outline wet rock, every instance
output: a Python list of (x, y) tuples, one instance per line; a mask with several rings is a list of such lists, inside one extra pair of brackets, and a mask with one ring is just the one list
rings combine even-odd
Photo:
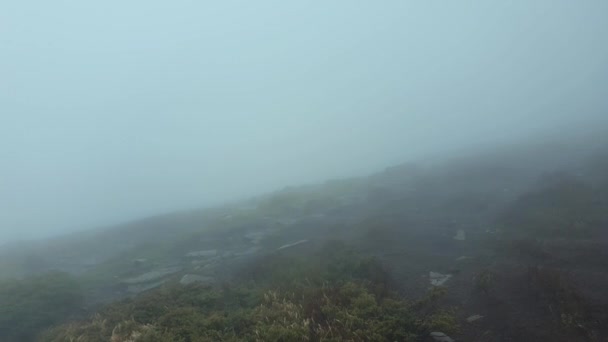
[(466, 240), (466, 234), (464, 230), (463, 229), (459, 229), (457, 232), (456, 236), (454, 236), (454, 240), (462, 241)]
[(258, 246), (254, 246), (242, 251), (234, 253), (234, 256), (238, 257), (247, 256), (249, 256), (258, 253), (262, 248)]
[(168, 281), (165, 279), (160, 281), (148, 283), (141, 284), (137, 284), (129, 285), (126, 290), (130, 293), (136, 294), (149, 290), (159, 287)]
[(268, 235), (268, 232), (262, 231), (258, 232), (253, 232), (247, 233), (244, 237), (252, 243), (255, 244), (259, 244), (262, 240), (264, 238)]
[(197, 273), (203, 273), (210, 274), (215, 273), (216, 267), (217, 269), (217, 264), (205, 264), (207, 265), (200, 266), (196, 266), (195, 268), (197, 271)]
[(195, 266), (199, 266), (208, 264), (210, 261), (206, 259), (201, 260), (197, 259), (191, 261), (191, 265)]
[(430, 335), (434, 340), (434, 341), (441, 342), (454, 342), (454, 340), (445, 334), (441, 332), (431, 332)]
[(180, 267), (168, 267), (166, 268), (160, 269), (147, 272), (138, 276), (130, 278), (123, 280), (123, 283), (131, 285), (135, 284), (139, 284), (146, 283), (161, 279), (165, 277), (180, 271), (183, 269)]
[(278, 218), (274, 220), (276, 224), (280, 225), (281, 226), (288, 226), (293, 225), (298, 222), (298, 220), (293, 218)]
[(466, 318), (466, 321), (470, 323), (478, 320), (484, 317), (485, 316), (483, 316), (476, 314), (477, 315), (468, 316), (470, 317)]
[(138, 259), (134, 259), (133, 258), (132, 263), (137, 266), (142, 265), (146, 263), (147, 263), (148, 260), (144, 258), (136, 258)]
[(207, 250), (193, 251), (186, 254), (186, 257), (195, 258), (207, 257), (211, 257), (216, 256), (218, 252), (217, 249), (210, 249), (212, 250)]
[(214, 283), (215, 282), (215, 278), (207, 276), (204, 276), (192, 274), (185, 274), (180, 280), (180, 284), (185, 285), (187, 285), (195, 283), (199, 283), (205, 285), (210, 285)]
[(429, 271), (429, 279), (432, 286), (442, 286), (453, 276), (450, 274), (443, 274), (436, 272), (431, 271), (430, 273)]
[(289, 248), (306, 243), (310, 240), (300, 240), (293, 243), (287, 244), (286, 244), (278, 248), (277, 250), (281, 250)]

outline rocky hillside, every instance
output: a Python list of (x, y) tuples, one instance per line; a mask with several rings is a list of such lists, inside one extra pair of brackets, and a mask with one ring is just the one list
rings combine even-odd
[[(32, 339), (47, 327), (71, 320), (81, 322), (61, 326), (43, 335), (42, 340), (61, 341), (82, 337), (84, 341), (191, 341), (224, 340), (414, 341), (427, 339), (439, 341), (600, 341), (608, 339), (608, 297), (603, 290), (608, 284), (608, 160), (603, 149), (565, 149), (561, 146), (547, 145), (532, 149), (528, 147), (453, 159), (395, 166), (366, 178), (329, 181), (323, 184), (290, 188), (221, 207), (154, 217), (112, 228), (47, 241), (5, 247), (1, 252), (0, 274), (8, 279), (0, 290), (0, 328), (2, 340), (13, 341)], [(45, 306), (45, 313), (53, 313), (53, 305), (39, 295), (33, 304), (28, 292), (70, 288), (65, 294), (71, 305), (56, 315), (32, 315), (31, 310)], [(15, 289), (25, 285), (35, 288), (15, 299)], [(14, 325), (19, 318), (32, 324)]]

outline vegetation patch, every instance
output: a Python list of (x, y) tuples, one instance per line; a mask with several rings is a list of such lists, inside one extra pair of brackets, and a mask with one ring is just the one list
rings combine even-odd
[(279, 255), (259, 260), (238, 280), (239, 286), (227, 284), (217, 288), (197, 285), (186, 286), (172, 285), (106, 307), (87, 321), (62, 325), (46, 332), (39, 340), (56, 342), (63, 341), (207, 341), (415, 341), (432, 330), (441, 330), (449, 333), (458, 330), (454, 312), (439, 308), (437, 302), (444, 294), (432, 292), (425, 298), (415, 302), (407, 302), (391, 291), (387, 274), (380, 263), (372, 258), (361, 257), (345, 245), (335, 242), (322, 247), (314, 257), (302, 258)]
[(0, 341), (32, 341), (36, 333), (50, 326), (61, 322), (78, 313), (83, 303), (83, 296), (77, 281), (66, 273), (56, 272), (52, 272), (41, 275), (29, 277), (19, 280), (8, 280), (0, 283)]
[(508, 208), (499, 220), (501, 225), (514, 234), (544, 238), (563, 237), (573, 238), (590, 237), (597, 233), (603, 226), (608, 208), (608, 203), (605, 199), (606, 193), (599, 191), (588, 185), (575, 179), (563, 176), (556, 179), (551, 179), (539, 189), (523, 195)]

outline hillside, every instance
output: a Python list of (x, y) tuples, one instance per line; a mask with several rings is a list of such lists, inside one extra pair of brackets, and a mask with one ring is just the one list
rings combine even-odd
[[(4, 247), (0, 252), (0, 275), (6, 279), (0, 289), (0, 340), (9, 341), (39, 340), (64, 341), (80, 337), (82, 341), (282, 341), (310, 340), (329, 341), (443, 341), (432, 332), (442, 332), (459, 341), (600, 341), (608, 339), (608, 297), (603, 290), (608, 284), (608, 151), (601, 143), (585, 150), (550, 144), (505, 149), (445, 160), (398, 165), (373, 175), (287, 189), (219, 207), (153, 217), (107, 229), (87, 232), (46, 241)], [(54, 314), (53, 299), (31, 293), (63, 290), (71, 305)], [(51, 326), (56, 328), (37, 336)]]

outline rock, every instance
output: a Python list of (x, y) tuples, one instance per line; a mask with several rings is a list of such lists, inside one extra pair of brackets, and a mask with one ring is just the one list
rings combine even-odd
[(194, 283), (200, 283), (204, 285), (210, 285), (212, 284), (216, 281), (213, 277), (197, 275), (193, 274), (186, 274), (181, 278), (180, 283), (180, 284), (184, 285), (188, 285)]
[(454, 240), (462, 241), (466, 240), (466, 234), (464, 230), (463, 229), (459, 229), (457, 232), (456, 237), (455, 235)]
[(126, 288), (128, 292), (136, 294), (149, 290), (159, 287), (167, 281), (166, 279), (156, 282), (140, 284), (136, 284), (130, 285)]
[(458, 262), (470, 259), (472, 259), (472, 257), (468, 256), (461, 256), (457, 258), (456, 261)]
[(281, 250), (296, 246), (302, 244), (306, 243), (310, 240), (300, 240), (293, 243), (284, 245), (278, 248), (277, 250)]
[(236, 257), (249, 256), (258, 253), (262, 248), (258, 246), (253, 246), (243, 251), (238, 252), (234, 253), (235, 258)]
[(258, 232), (254, 232), (248, 233), (244, 236), (245, 238), (246, 239), (251, 241), (251, 243), (255, 244), (259, 244), (263, 238), (267, 236), (268, 234), (268, 232), (262, 231)]
[(442, 286), (453, 276), (450, 274), (443, 274), (436, 272), (431, 271), (429, 274), (429, 279), (432, 286)]
[(205, 265), (209, 263), (210, 261), (205, 259), (201, 260), (196, 259), (191, 261), (191, 264), (195, 266)]
[(468, 316), (470, 317), (466, 318), (466, 321), (470, 323), (478, 320), (484, 317), (485, 316), (483, 316), (476, 314), (477, 315)]
[(123, 280), (123, 283), (129, 284), (129, 285), (145, 283), (151, 282), (156, 280), (161, 279), (167, 276), (175, 273), (181, 271), (182, 267), (168, 267), (162, 269), (154, 270), (140, 275), (135, 277), (130, 278)]
[(441, 332), (431, 332), (430, 335), (435, 341), (440, 342), (454, 342), (454, 340), (445, 334)]
[(274, 220), (275, 223), (282, 226), (288, 226), (293, 225), (299, 221), (297, 219), (289, 218), (278, 218)]
[(193, 251), (186, 254), (186, 257), (196, 258), (199, 257), (212, 257), (217, 255), (217, 249), (213, 249), (211, 250), (207, 250)]

